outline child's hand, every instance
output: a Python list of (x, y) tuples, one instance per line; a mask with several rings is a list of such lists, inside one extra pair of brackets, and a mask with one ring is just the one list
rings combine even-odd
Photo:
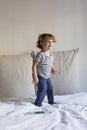
[(51, 73), (56, 74), (56, 72), (57, 72), (55, 68), (52, 68), (51, 71)]
[(36, 78), (31, 82), (34, 83), (36, 85), (37, 85), (39, 81), (38, 78)]

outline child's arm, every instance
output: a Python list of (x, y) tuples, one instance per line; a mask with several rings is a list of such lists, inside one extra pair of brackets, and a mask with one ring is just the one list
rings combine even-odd
[(39, 62), (38, 61), (34, 61), (32, 66), (33, 78), (33, 82), (34, 84), (38, 84), (39, 80), (38, 82), (37, 70), (37, 66)]

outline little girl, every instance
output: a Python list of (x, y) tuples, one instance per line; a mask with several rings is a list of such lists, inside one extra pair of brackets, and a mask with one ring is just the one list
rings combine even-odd
[(53, 46), (56, 41), (55, 42), (55, 38), (52, 34), (44, 33), (40, 35), (39, 35), (37, 43), (37, 47), (41, 50), (37, 55), (35, 58), (35, 60), (34, 60), (32, 68), (33, 72), (33, 83), (38, 87), (36, 100), (35, 101), (35, 105), (40, 106), (42, 106), (42, 102), (46, 94), (47, 94), (48, 99), (48, 103), (50, 104), (54, 104), (53, 86), (50, 78), (50, 74), (51, 72), (55, 74), (56, 72), (55, 67), (54, 69), (53, 62), (54, 58), (52, 52), (49, 51), (51, 50)]

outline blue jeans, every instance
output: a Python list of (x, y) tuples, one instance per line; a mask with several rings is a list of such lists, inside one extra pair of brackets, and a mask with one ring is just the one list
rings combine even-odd
[(40, 106), (42, 105), (42, 102), (46, 94), (47, 94), (48, 99), (48, 103), (51, 104), (53, 104), (54, 100), (53, 90), (53, 86), (50, 78), (46, 79), (42, 78), (44, 77), (38, 76), (39, 80), (39, 82), (37, 86), (38, 88), (37, 93), (37, 97), (35, 101), (35, 105)]

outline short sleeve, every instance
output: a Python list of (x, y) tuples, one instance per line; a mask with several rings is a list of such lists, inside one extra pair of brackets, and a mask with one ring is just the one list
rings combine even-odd
[(39, 61), (40, 62), (41, 61), (43, 56), (42, 57), (42, 53), (40, 53), (36, 55), (35, 60), (35, 61)]

